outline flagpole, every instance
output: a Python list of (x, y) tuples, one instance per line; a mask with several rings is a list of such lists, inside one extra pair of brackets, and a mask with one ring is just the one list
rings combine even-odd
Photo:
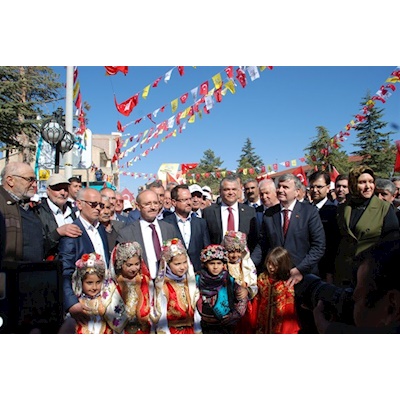
[[(65, 118), (65, 128), (67, 132), (73, 133), (73, 72), (74, 66), (66, 66), (66, 95)], [(73, 148), (70, 151), (64, 154), (64, 173), (66, 180), (73, 176)]]

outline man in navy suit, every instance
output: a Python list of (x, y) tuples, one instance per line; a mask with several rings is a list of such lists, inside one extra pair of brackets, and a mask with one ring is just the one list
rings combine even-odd
[[(212, 244), (221, 244), (226, 231), (231, 230), (244, 232), (247, 236), (247, 244), (250, 252), (254, 249), (257, 243), (258, 232), (255, 208), (238, 202), (238, 198), (240, 189), (240, 185), (237, 177), (233, 175), (229, 175), (222, 179), (220, 183), (220, 192), (221, 204), (213, 204), (203, 210), (203, 217), (207, 223), (210, 239)], [(228, 220), (230, 211), (232, 211), (234, 223), (233, 229), (228, 229)]]
[(142, 253), (144, 261), (148, 267), (152, 280), (157, 276), (158, 266), (160, 259), (154, 244), (152, 237), (152, 230), (155, 229), (160, 247), (162, 246), (164, 241), (178, 237), (179, 231), (175, 226), (162, 220), (157, 219), (160, 207), (160, 203), (158, 195), (152, 190), (146, 189), (137, 196), (137, 203), (140, 213), (140, 219), (128, 224), (120, 230), (117, 236), (117, 243), (137, 241), (141, 246), (144, 253)]
[[(325, 250), (325, 235), (323, 226), (317, 209), (309, 204), (300, 202), (296, 199), (301, 182), (294, 174), (285, 174), (277, 178), (277, 196), (280, 203), (266, 210), (264, 214), (262, 228), (257, 246), (251, 256), (260, 273), (262, 269), (265, 257), (272, 248), (279, 246), (286, 248), (290, 254), (294, 266), (290, 272), (290, 277), (287, 283), (291, 287), (302, 280), (304, 274), (311, 273), (318, 273), (318, 263), (324, 254)], [(285, 237), (283, 232), (284, 214), (283, 210), (288, 210), (289, 223), (287, 232)]]
[(75, 270), (75, 262), (85, 254), (95, 252), (101, 255), (104, 260), (107, 268), (109, 261), (109, 251), (105, 229), (98, 221), (101, 208), (104, 206), (100, 192), (92, 188), (82, 188), (79, 192), (77, 198), (77, 206), (80, 212), (80, 216), (72, 223), (79, 227), (83, 235), (74, 238), (65, 236), (60, 239), (59, 248), (59, 259), (62, 263), (63, 279), (64, 308), (76, 321), (84, 323), (89, 319), (89, 315), (90, 309), (84, 307), (78, 300), (72, 289), (71, 279), (72, 275)]
[(164, 221), (172, 224), (178, 229), (179, 233), (178, 237), (184, 244), (188, 252), (189, 257), (193, 265), (195, 272), (199, 271), (201, 268), (200, 254), (202, 249), (206, 247), (211, 243), (209, 235), (206, 221), (202, 218), (197, 217), (195, 213), (192, 213), (191, 202), (192, 204), (192, 198), (188, 185), (176, 185), (171, 191), (171, 200), (175, 210), (173, 214), (164, 217)]
[(341, 237), (339, 228), (336, 217), (337, 213), (337, 203), (329, 199), (328, 196), (331, 181), (330, 178), (330, 174), (326, 171), (315, 171), (309, 177), (311, 204), (315, 206), (319, 212), (320, 217), (324, 228), (326, 239), (326, 248), (324, 256), (321, 259), (319, 263), (319, 275), (321, 278), (329, 283), (333, 283), (333, 278), (335, 266), (335, 260)]

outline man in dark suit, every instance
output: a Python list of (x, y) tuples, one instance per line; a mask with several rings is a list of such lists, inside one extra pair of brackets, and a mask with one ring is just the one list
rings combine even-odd
[(84, 323), (89, 319), (89, 315), (90, 309), (84, 307), (78, 300), (72, 289), (71, 277), (76, 268), (75, 263), (84, 254), (95, 252), (101, 255), (107, 267), (109, 263), (109, 252), (106, 233), (104, 228), (98, 221), (101, 208), (104, 206), (100, 192), (92, 188), (84, 188), (79, 191), (77, 198), (77, 205), (81, 215), (72, 223), (79, 227), (82, 232), (81, 236), (74, 238), (65, 236), (60, 239), (59, 246), (59, 259), (62, 263), (63, 279), (64, 308), (76, 321)]
[(337, 203), (329, 199), (328, 196), (331, 181), (330, 178), (330, 174), (326, 171), (314, 171), (309, 178), (311, 204), (317, 208), (323, 225), (326, 239), (326, 249), (324, 255), (321, 259), (318, 266), (319, 272), (319, 276), (324, 280), (330, 283), (333, 283), (333, 277), (335, 266), (335, 260), (341, 237), (336, 217), (337, 213)]
[(244, 188), (244, 192), (246, 199), (243, 203), (252, 207), (256, 208), (262, 204), (260, 197), (259, 186), (257, 181), (255, 178), (251, 178), (246, 181), (243, 186)]
[[(178, 237), (179, 231), (175, 226), (162, 220), (157, 219), (160, 207), (160, 203), (158, 195), (152, 190), (147, 189), (141, 192), (137, 197), (137, 204), (141, 215), (139, 219), (127, 225), (119, 231), (117, 238), (117, 243), (137, 241), (141, 246), (143, 251), (143, 258), (150, 272), (151, 278), (154, 279), (157, 275), (160, 258), (159, 250), (163, 244), (164, 241)], [(158, 244), (153, 241), (152, 232), (155, 230)]]
[(128, 217), (116, 211), (116, 204), (117, 198), (116, 193), (113, 189), (105, 187), (100, 190), (101, 195), (104, 195), (108, 197), (110, 201), (111, 207), (111, 220), (116, 220), (121, 221), (125, 223), (128, 223)]
[[(207, 223), (210, 239), (212, 244), (221, 244), (226, 231), (231, 230), (244, 232), (247, 236), (247, 244), (251, 253), (257, 243), (257, 235), (258, 237), (257, 226), (256, 213), (254, 208), (238, 202), (238, 198), (240, 187), (239, 182), (236, 176), (230, 175), (221, 180), (220, 185), (220, 190), (221, 204), (213, 204), (203, 210), (203, 217)], [(233, 224), (231, 229), (229, 226), (229, 216), (233, 214)]]
[(263, 217), (265, 210), (277, 204), (279, 204), (279, 200), (277, 198), (275, 182), (271, 179), (264, 179), (259, 182), (259, 189), (260, 197), (262, 204), (256, 208), (256, 213), (258, 228), (261, 229)]
[(171, 215), (164, 217), (164, 221), (172, 224), (178, 229), (179, 233), (178, 237), (184, 244), (188, 252), (189, 257), (193, 265), (195, 272), (199, 271), (201, 268), (200, 256), (201, 250), (211, 244), (206, 221), (202, 218), (197, 217), (192, 211), (191, 205), (192, 197), (188, 185), (178, 185), (171, 189), (171, 200), (175, 210), (175, 212)]

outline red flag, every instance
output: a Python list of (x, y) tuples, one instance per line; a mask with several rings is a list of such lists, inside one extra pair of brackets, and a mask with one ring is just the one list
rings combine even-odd
[(203, 108), (203, 112), (207, 114), (211, 113), (210, 112), (206, 107), (205, 105)]
[(114, 96), (115, 104), (118, 111), (125, 116), (129, 116), (132, 111), (134, 108), (138, 103), (138, 93), (130, 98), (123, 102), (119, 104), (117, 102), (115, 94)]
[(167, 185), (169, 183), (175, 183), (179, 184), (179, 181), (172, 175), (168, 172), (166, 172), (166, 181)]
[(240, 84), (244, 89), (247, 83), (246, 76), (244, 72), (239, 68), (238, 67), (236, 71), (237, 75), (236, 77)]
[(153, 87), (157, 87), (158, 83), (161, 81), (162, 77), (159, 77), (159, 78), (155, 80), (152, 86)]
[(121, 123), (120, 122), (119, 120), (117, 123), (117, 130), (120, 132), (124, 132), (124, 129)]
[(208, 81), (206, 81), (201, 84), (199, 94), (202, 95), (206, 95), (208, 92)]
[(276, 171), (278, 170), (278, 164), (274, 163), (273, 166), (273, 170)]
[(193, 169), (197, 167), (198, 163), (191, 163), (189, 164), (181, 164), (181, 166), (182, 174), (186, 174), (188, 170)]
[(299, 178), (302, 183), (307, 186), (308, 185), (307, 178), (302, 166), (299, 167), (292, 171), (292, 173)]
[(188, 97), (188, 93), (186, 93), (180, 97), (180, 100), (183, 105), (186, 101)]
[(233, 79), (233, 68), (234, 67), (230, 66), (225, 68), (225, 72), (227, 73), (228, 78)]
[(215, 89), (214, 95), (217, 102), (221, 102), (222, 100), (222, 87), (220, 88), (216, 90)]
[(125, 76), (128, 72), (128, 66), (105, 66), (107, 76), (108, 75), (114, 75), (118, 73), (118, 72), (122, 72)]
[(182, 76), (184, 75), (184, 66), (178, 66), (177, 69), (178, 67), (178, 71), (181, 77)]
[(395, 162), (394, 168), (394, 172), (400, 172), (400, 140), (399, 140), (395, 141), (395, 142), (397, 150)]
[(331, 182), (335, 183), (337, 176), (339, 176), (339, 173), (333, 165), (332, 167), (332, 173), (331, 171), (330, 176)]
[(284, 163), (285, 167), (290, 167), (290, 161), (285, 161)]
[(152, 118), (152, 114), (150, 112), (148, 115), (147, 113), (147, 118), (155, 124), (155, 123)]

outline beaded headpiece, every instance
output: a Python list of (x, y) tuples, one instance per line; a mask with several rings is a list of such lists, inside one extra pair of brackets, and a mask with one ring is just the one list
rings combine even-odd
[(76, 268), (73, 274), (72, 279), (72, 287), (76, 295), (79, 296), (82, 294), (82, 281), (86, 274), (97, 274), (98, 276), (105, 277), (106, 272), (105, 263), (100, 254), (94, 253), (87, 254), (83, 254), (81, 258), (75, 263)]
[(168, 263), (175, 256), (182, 254), (187, 255), (187, 251), (184, 245), (181, 240), (177, 238), (172, 238), (174, 239), (168, 240), (163, 242), (161, 257), (162, 258)]
[(229, 253), (229, 251), (240, 250), (238, 251), (243, 252), (247, 251), (247, 236), (245, 233), (238, 231), (227, 231), (223, 239), (222, 244)]
[(222, 260), (224, 263), (228, 263), (228, 253), (224, 246), (220, 245), (209, 245), (201, 251), (200, 258), (200, 259), (203, 264), (209, 261), (217, 259)]
[(142, 256), (142, 250), (141, 245), (137, 242), (126, 242), (122, 243), (118, 243), (114, 248), (111, 255), (111, 261), (116, 273), (117, 273), (122, 269), (122, 265), (129, 259), (137, 255), (140, 259)]

